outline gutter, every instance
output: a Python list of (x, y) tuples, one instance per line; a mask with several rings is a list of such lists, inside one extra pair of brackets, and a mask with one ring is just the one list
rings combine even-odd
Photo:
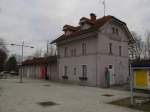
[[(97, 69), (98, 65), (98, 61), (97, 63), (98, 59), (98, 41), (97, 41), (96, 54), (96, 86), (98, 86), (98, 79), (97, 81), (98, 77), (98, 67)], [(99, 35), (97, 31), (97, 40)]]

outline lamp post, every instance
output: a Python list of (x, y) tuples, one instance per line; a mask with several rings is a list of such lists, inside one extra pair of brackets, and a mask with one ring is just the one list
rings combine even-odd
[(24, 47), (31, 48), (35, 48), (33, 46), (29, 46), (24, 44), (24, 40), (22, 43), (23, 44), (13, 44), (13, 43), (9, 45), (21, 47), (22, 51), (21, 65), (22, 66), (21, 70), (20, 79), (20, 83), (23, 83), (23, 71), (24, 73), (23, 69), (23, 65), (24, 51)]

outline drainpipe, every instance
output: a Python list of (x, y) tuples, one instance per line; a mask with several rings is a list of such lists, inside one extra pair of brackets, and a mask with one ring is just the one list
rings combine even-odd
[[(59, 77), (60, 73), (59, 75), (60, 71), (59, 72), (60, 68), (60, 64), (59, 66), (60, 62), (60, 56), (58, 55), (60, 55), (58, 52), (57, 56), (57, 63), (56, 61), (57, 65), (57, 77), (58, 79), (56, 80), (60, 81), (60, 75)], [(58, 51), (59, 53), (58, 45), (59, 44), (56, 44), (57, 48), (57, 53)]]
[(97, 59), (98, 61), (97, 56), (98, 58), (98, 53), (96, 51), (96, 86), (98, 86), (97, 82), (99, 81), (97, 81), (98, 77), (98, 71), (97, 73), (98, 67), (97, 69), (98, 66)]
[[(97, 66), (98, 68), (98, 61), (97, 63), (98, 59), (98, 41), (97, 41), (96, 52), (96, 86), (98, 86), (98, 79), (97, 81), (98, 77), (98, 71), (97, 70), (98, 70)], [(96, 37), (97, 35), (97, 39), (98, 39), (98, 35), (99, 37), (98, 33), (98, 31)]]

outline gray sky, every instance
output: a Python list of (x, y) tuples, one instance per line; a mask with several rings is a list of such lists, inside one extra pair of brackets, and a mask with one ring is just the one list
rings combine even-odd
[[(84, 16), (89, 17), (90, 12), (96, 13), (97, 17), (102, 17), (103, 15), (103, 8), (102, 1), (104, 0), (0, 0), (0, 37), (4, 39), (7, 43), (15, 43), (19, 44), (24, 40), (26, 44), (35, 46), (37, 48), (33, 49), (29, 49), (27, 48), (25, 49), (25, 53), (26, 55), (30, 55), (37, 49), (41, 49), (44, 51), (46, 48), (46, 41), (48, 40), (50, 41), (56, 38), (60, 35), (61, 35), (62, 31), (61, 31), (64, 24), (78, 25), (79, 19)], [(128, 26), (130, 30), (133, 30), (137, 32), (142, 35), (144, 35), (145, 30), (150, 30), (150, 0), (106, 0), (106, 14), (108, 15), (112, 15), (118, 18), (127, 23)], [(21, 54), (20, 49), (21, 48), (13, 47), (8, 47), (8, 48), (12, 54), (13, 53)]]

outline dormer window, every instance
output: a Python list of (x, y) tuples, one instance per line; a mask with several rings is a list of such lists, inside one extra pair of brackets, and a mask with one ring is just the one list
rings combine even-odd
[(85, 30), (90, 28), (91, 26), (91, 25), (85, 22), (81, 23), (80, 24), (81, 30)]
[(94, 23), (96, 20), (96, 15), (94, 14), (89, 15), (92, 17), (89, 19), (85, 17), (81, 18), (79, 23), (81, 28), (81, 30), (85, 30), (90, 28)]
[(65, 35), (67, 36), (71, 34), (72, 32), (68, 30), (69, 31), (65, 31)]
[(85, 26), (84, 25), (84, 23), (80, 23), (81, 27)]
[(69, 25), (65, 25), (63, 28), (64, 34), (67, 36), (78, 30), (77, 27), (76, 27)]

